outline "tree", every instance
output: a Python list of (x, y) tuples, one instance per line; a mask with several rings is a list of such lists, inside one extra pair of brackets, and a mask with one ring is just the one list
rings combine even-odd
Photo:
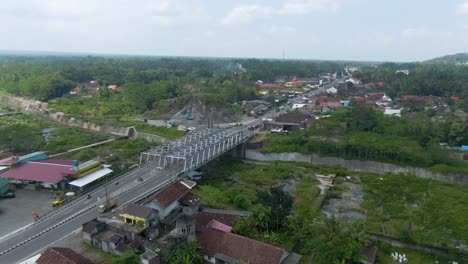
[(314, 252), (314, 263), (322, 263), (326, 264), (331, 263), (352, 263), (361, 261), (363, 257), (362, 253), (362, 249), (369, 244), (369, 239), (367, 233), (365, 224), (362, 222), (344, 223), (340, 223), (334, 218), (330, 219), (326, 218), (324, 222), (316, 225), (315, 237), (311, 237), (312, 241), (310, 250)]
[(182, 244), (172, 248), (166, 249), (161, 252), (161, 263), (182, 264), (200, 264), (204, 263), (203, 257), (201, 249), (201, 245), (196, 241), (192, 242), (186, 242)]
[(261, 222), (263, 222), (269, 230), (278, 230), (286, 225), (287, 220), (286, 218), (290, 213), (292, 209), (293, 198), (289, 193), (285, 192), (279, 187), (273, 187), (268, 191), (257, 191), (257, 202), (262, 205), (266, 207), (266, 210), (260, 210), (256, 215), (257, 219), (263, 218), (265, 220)]

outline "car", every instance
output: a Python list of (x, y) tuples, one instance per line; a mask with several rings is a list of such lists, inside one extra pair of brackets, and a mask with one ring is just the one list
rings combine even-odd
[(56, 200), (52, 203), (53, 208), (54, 207), (56, 207), (64, 203), (65, 202), (65, 198), (60, 198)]
[(15, 192), (11, 191), (5, 193), (1, 195), (0, 194), (0, 198), (14, 198), (16, 197)]
[(283, 131), (283, 129), (281, 128), (273, 128), (269, 131), (272, 133), (282, 133)]
[(192, 132), (193, 131), (197, 129), (194, 127), (188, 127), (187, 130), (188, 132)]

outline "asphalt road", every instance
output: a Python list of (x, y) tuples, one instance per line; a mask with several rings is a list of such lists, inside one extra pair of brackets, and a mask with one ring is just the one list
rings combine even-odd
[[(88, 199), (84, 196), (75, 199), (68, 203), (62, 205), (55, 210), (46, 215), (42, 216), (36, 223), (0, 240), (0, 263), (17, 263), (37, 254), (49, 245), (80, 228), (82, 224), (98, 216), (98, 205), (104, 203), (106, 195), (104, 187), (100, 187), (90, 192), (92, 198)], [(184, 162), (180, 161), (179, 163), (175, 163), (170, 166), (163, 169), (157, 169), (155, 164), (146, 164), (118, 177), (107, 184), (107, 192), (109, 199), (117, 199), (120, 206), (139, 200), (148, 196), (162, 188), (173, 181), (184, 169)], [(228, 130), (232, 132), (245, 131), (244, 136), (248, 136), (255, 132), (248, 129), (247, 125)], [(254, 120), (251, 124), (254, 122), (262, 122), (259, 120)], [(139, 177), (143, 179), (143, 182), (139, 181)]]
[[(46, 216), (35, 224), (0, 241), (0, 263), (16, 263), (36, 254), (49, 245), (78, 229), (86, 222), (99, 216), (97, 205), (101, 204), (105, 199), (105, 192), (103, 187), (93, 192), (91, 199), (81, 198), (72, 203), (59, 208), (50, 215)], [(155, 186), (164, 186), (163, 182), (168, 182), (174, 173), (175, 168), (169, 168), (161, 171), (153, 170), (157, 173), (152, 173), (150, 166), (142, 166), (126, 174), (119, 180), (119, 184), (109, 183), (108, 193), (109, 197), (118, 199), (118, 205), (123, 205), (145, 195), (156, 191)], [(138, 177), (143, 177), (144, 183), (138, 182)], [(96, 198), (101, 197), (100, 201)]]

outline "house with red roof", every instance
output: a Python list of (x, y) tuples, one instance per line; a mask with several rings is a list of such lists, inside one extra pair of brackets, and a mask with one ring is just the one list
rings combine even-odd
[(378, 100), (382, 99), (385, 95), (385, 92), (384, 92), (378, 91), (380, 92), (376, 92), (369, 94), (368, 98), (372, 100)]
[[(150, 201), (145, 204), (145, 206), (155, 209), (158, 213), (158, 216), (160, 220), (164, 219), (172, 213), (176, 208), (182, 209), (182, 203), (189, 203), (193, 202), (196, 203), (200, 201), (191, 201), (189, 197), (189, 199), (183, 199), (189, 195), (190, 190), (197, 184), (192, 181), (185, 180), (183, 181), (178, 181), (170, 185), (152, 197)], [(195, 197), (192, 198), (195, 199)]]
[(212, 219), (198, 231), (198, 238), (203, 246), (204, 260), (209, 263), (240, 263), (263, 264), (295, 264), (299, 262), (301, 256), (295, 253), (287, 251), (285, 249), (268, 244), (232, 233), (232, 227), (216, 219)]
[(46, 249), (36, 261), (35, 263), (40, 264), (93, 264), (93, 262), (85, 257), (79, 254), (73, 250), (69, 248), (59, 247), (51, 247)]

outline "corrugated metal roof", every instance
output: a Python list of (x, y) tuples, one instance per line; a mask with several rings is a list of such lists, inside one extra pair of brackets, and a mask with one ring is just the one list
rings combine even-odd
[(39, 182), (52, 183), (54, 184), (60, 182), (65, 175), (70, 174), (69, 170), (71, 167), (72, 161), (68, 160), (57, 160), (50, 159), (46, 160), (36, 161), (31, 161), (24, 164), (18, 167), (13, 168), (1, 174), (0, 175), (2, 177), (13, 179), (34, 181)]
[(69, 184), (77, 187), (81, 187), (85, 186), (90, 183), (93, 182), (98, 179), (101, 178), (106, 175), (111, 173), (113, 171), (112, 170), (108, 168), (104, 168), (89, 174), (83, 177), (69, 183)]

